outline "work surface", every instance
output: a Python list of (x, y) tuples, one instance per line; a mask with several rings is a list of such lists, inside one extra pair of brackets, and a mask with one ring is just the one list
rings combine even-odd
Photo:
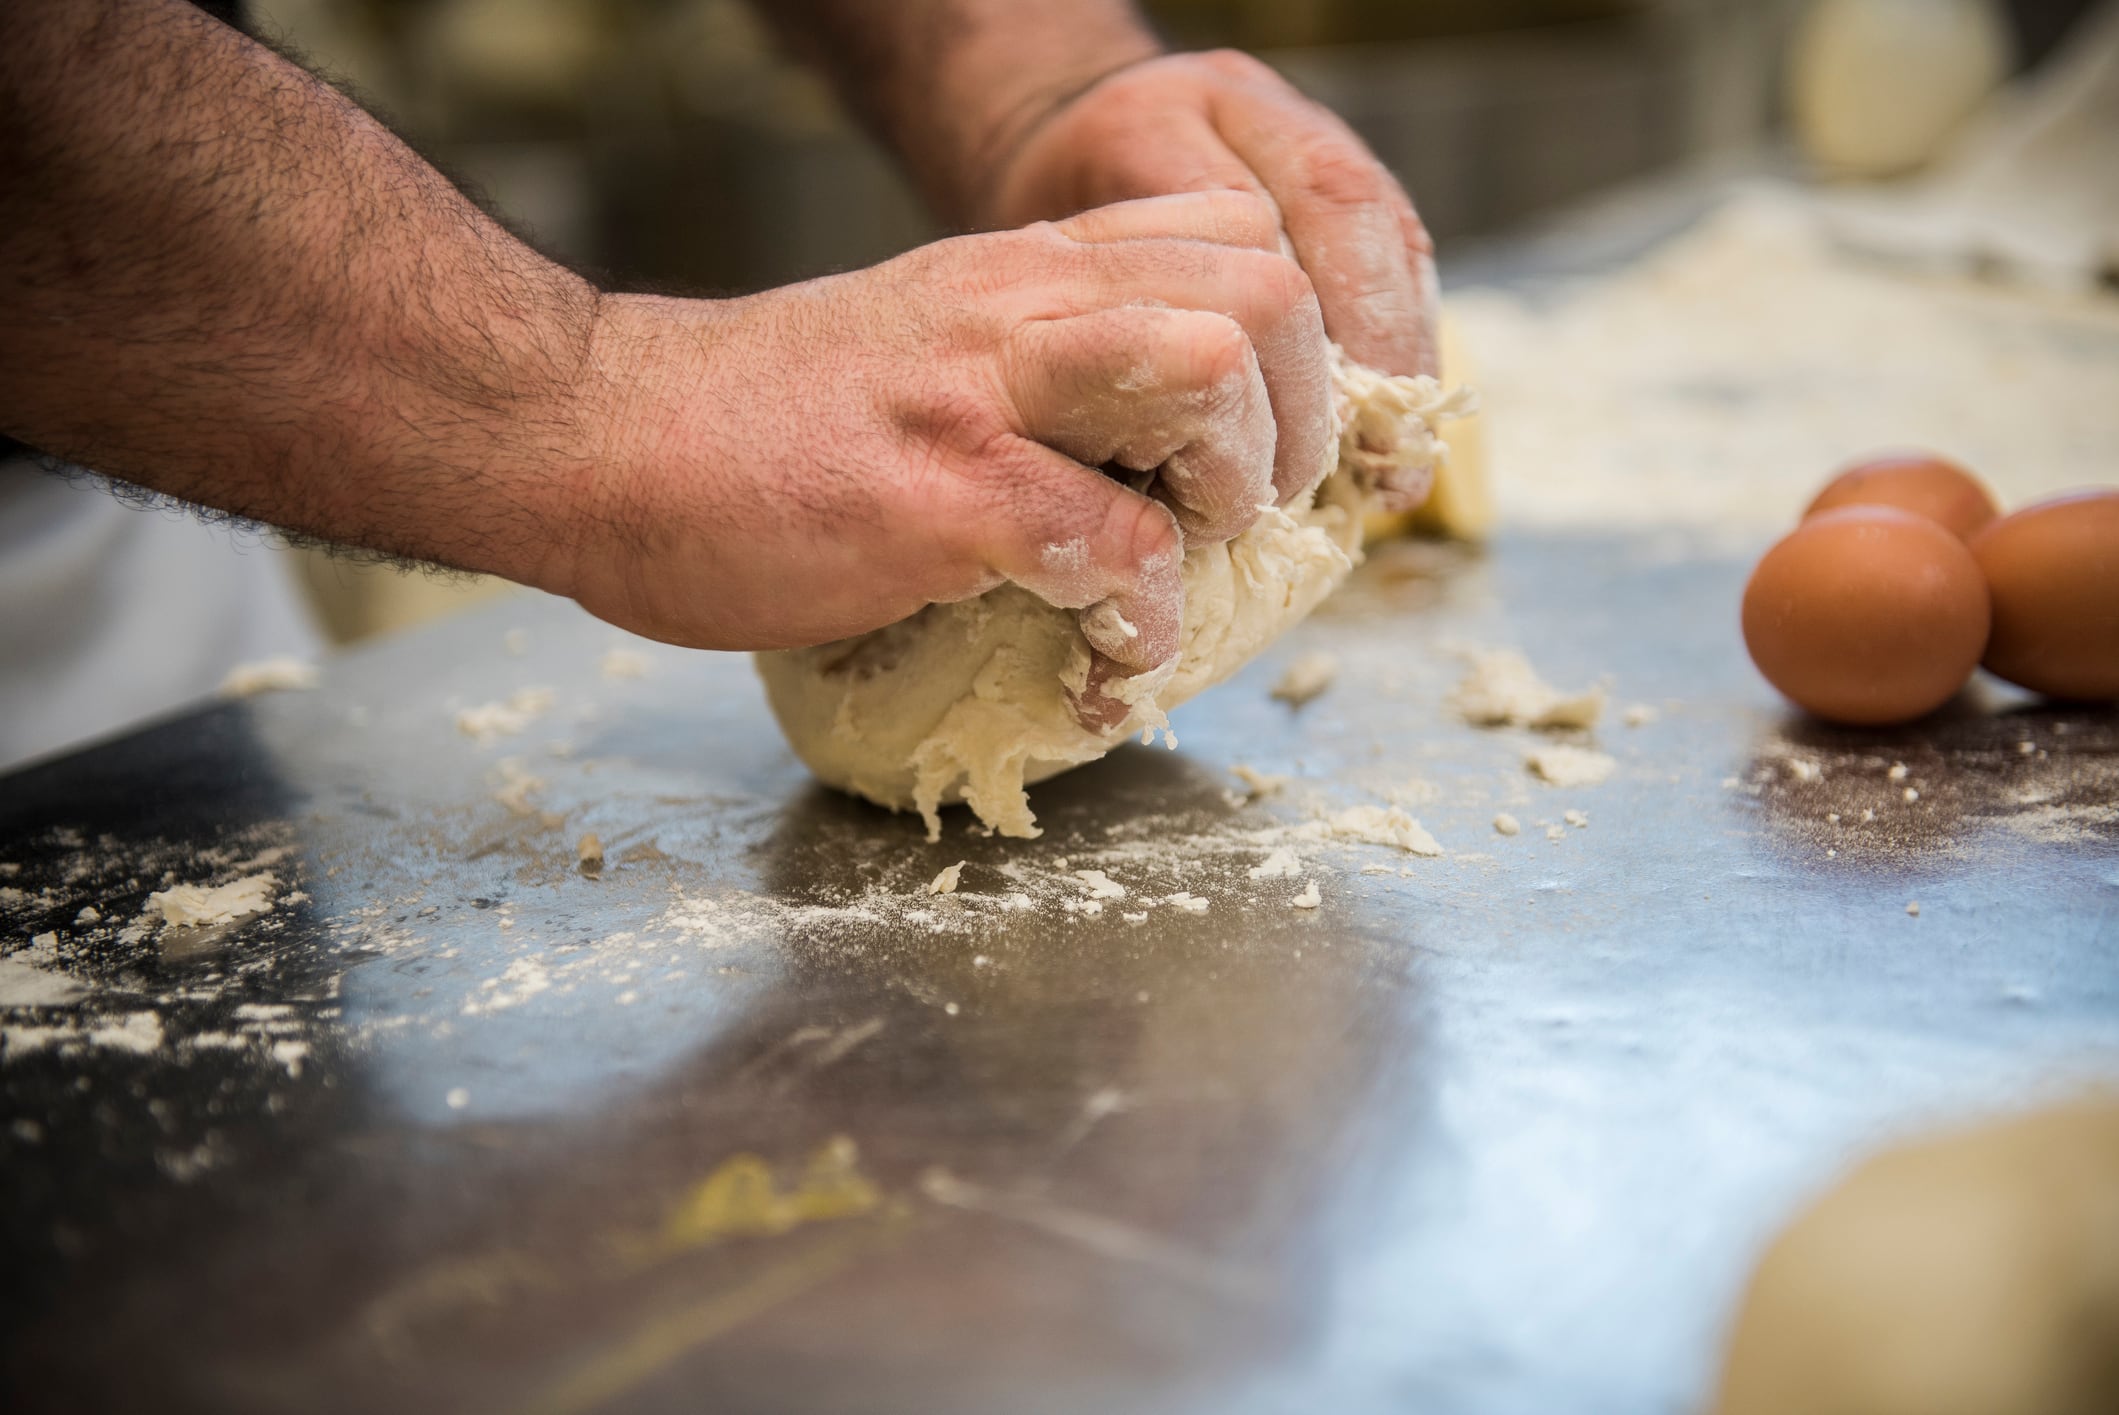
[[(745, 659), (653, 647), (607, 659), (615, 634), (560, 603), (519, 601), (337, 661), (318, 690), (220, 706), (0, 781), (6, 949), (92, 986), (69, 1004), (4, 1011), (0, 1403), (19, 1413), (100, 1408), (519, 1411), (1680, 1411), (1699, 1401), (1742, 1278), (1769, 1232), (1850, 1157), (1899, 1134), (2119, 1075), (2119, 720), (2031, 704), (1994, 685), (1940, 719), (1892, 734), (1839, 733), (1787, 715), (1745, 663), (1733, 625), (1743, 566), (1672, 538), (1506, 538), (1485, 554), (1422, 545), (1387, 549), (1277, 653), (1177, 715), (1180, 751), (1131, 747), (1035, 792), (1042, 840), (979, 839), (955, 811), (944, 836), (816, 788), (782, 746)], [(1616, 704), (1592, 737), (1619, 765), (1606, 785), (1560, 790), (1525, 773), (1538, 733), (1473, 729), (1445, 708), (1464, 646), (1517, 645), (1562, 687), (1610, 677)], [(183, 930), (140, 921), (149, 890), (264, 871), (290, 896), (248, 923)], [(1287, 831), (1325, 810), (1396, 801), (1435, 833), (1440, 859)], [(518, 732), (483, 744), (457, 730), (455, 711), (542, 685), (555, 697)], [(1338, 653), (1335, 686), (1299, 711), (1267, 695), (1295, 654)], [(1277, 794), (1246, 801), (1234, 764), (1295, 778)], [(1295, 877), (1250, 877), (1278, 846), (1301, 857)], [(607, 850), (599, 878), (575, 864), (583, 831)], [(936, 873), (962, 859), (958, 893), (930, 894)]]

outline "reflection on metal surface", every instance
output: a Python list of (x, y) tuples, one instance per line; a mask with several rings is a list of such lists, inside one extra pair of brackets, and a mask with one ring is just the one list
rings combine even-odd
[[(1388, 547), (1284, 647), (1183, 712), (1179, 753), (1127, 749), (1038, 789), (1043, 840), (947, 839), (814, 786), (784, 750), (742, 660), (656, 648), (644, 678), (602, 676), (611, 632), (562, 604), (509, 605), (337, 664), (317, 693), (222, 706), (0, 783), (0, 952), (75, 984), (67, 1003), (0, 1014), (0, 1405), (25, 1415), (86, 1409), (805, 1412), (1685, 1411), (1706, 1391), (1727, 1314), (1758, 1247), (1815, 1183), (1889, 1135), (2119, 1072), (2119, 872), (2112, 714), (1993, 697), (1891, 735), (1840, 734), (1788, 716), (1746, 663), (1733, 621), (1744, 566), (1661, 539), (1503, 539), (1485, 553)], [(1552, 683), (1611, 681), (1616, 700), (1658, 709), (1579, 734), (1617, 766), (1602, 786), (1556, 788), (1524, 771), (1534, 732), (1470, 727), (1448, 708), (1463, 645), (1519, 648)], [(237, 863), (284, 844), (286, 897), (195, 953), (138, 915), (153, 889), (222, 882)], [(1286, 834), (1318, 813), (1396, 805), (1441, 842), (1437, 859)], [(457, 709), (548, 684), (554, 707), (502, 747), (457, 732)], [(1289, 660), (1330, 652), (1339, 676), (1298, 715), (1267, 695)], [(492, 797), (503, 752), (544, 782), (527, 818)], [(584, 832), (606, 845), (599, 876), (577, 869)], [(504, 653), (505, 631), (529, 624), (530, 652)], [(955, 894), (927, 885), (961, 859)], [(1283, 846), (1301, 873), (1261, 868)]]

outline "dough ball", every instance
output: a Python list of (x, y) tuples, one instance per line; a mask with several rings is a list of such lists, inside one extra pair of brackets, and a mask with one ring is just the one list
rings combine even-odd
[(1320, 483), (1226, 543), (1192, 547), (1181, 565), (1184, 607), (1178, 660), (1161, 671), (1108, 685), (1105, 691), (1132, 704), (1128, 717), (1105, 732), (1092, 732), (1074, 721), (1066, 690), (1084, 681), (1090, 656), (1072, 613), (1054, 608), (1016, 586), (1004, 586), (972, 600), (930, 606), (904, 621), (856, 638), (814, 648), (760, 654), (755, 659), (771, 705), (791, 746), (821, 781), (890, 808), (919, 810), (933, 839), (940, 834), (940, 807), (960, 800), (1004, 836), (1038, 835), (1024, 787), (1098, 757), (1131, 736), (1168, 730), (1167, 711), (1230, 676), (1301, 619), (1341, 582), (1358, 558), (1363, 519), (1384, 470), (1432, 468), (1440, 446), (1438, 425), (1467, 404), (1429, 378), (1387, 377), (1334, 352), (1337, 465), (1319, 469)]
[(1719, 1415), (2102, 1415), (2119, 1410), (2119, 1098), (2104, 1097), (1897, 1148), (1863, 1164), (1781, 1234), (1760, 1262), (1742, 1305), (1715, 1409)]

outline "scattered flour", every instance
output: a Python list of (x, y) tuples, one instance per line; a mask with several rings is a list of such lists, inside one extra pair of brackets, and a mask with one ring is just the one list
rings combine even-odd
[(647, 654), (639, 650), (625, 647), (613, 647), (602, 656), (599, 670), (604, 678), (614, 680), (639, 679), (646, 676), (652, 665), (652, 661)]

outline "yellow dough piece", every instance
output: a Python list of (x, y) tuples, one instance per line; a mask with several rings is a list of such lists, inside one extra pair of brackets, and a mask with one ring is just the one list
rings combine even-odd
[(2108, 1096), (1899, 1147), (1859, 1166), (1780, 1235), (1754, 1272), (1726, 1359), (1715, 1415), (2106, 1415), (2119, 1409), (2119, 1098)]
[[(1444, 423), (1439, 432), (1446, 456), (1437, 464), (1433, 489), (1424, 504), (1407, 513), (1370, 512), (1363, 528), (1368, 544), (1411, 533), (1474, 542), (1484, 541), (1494, 523), (1495, 509), (1487, 465), (1481, 413), (1475, 410)], [(1439, 322), (1439, 353), (1444, 386), (1477, 388), (1477, 372), (1456, 321), (1444, 310)]]

